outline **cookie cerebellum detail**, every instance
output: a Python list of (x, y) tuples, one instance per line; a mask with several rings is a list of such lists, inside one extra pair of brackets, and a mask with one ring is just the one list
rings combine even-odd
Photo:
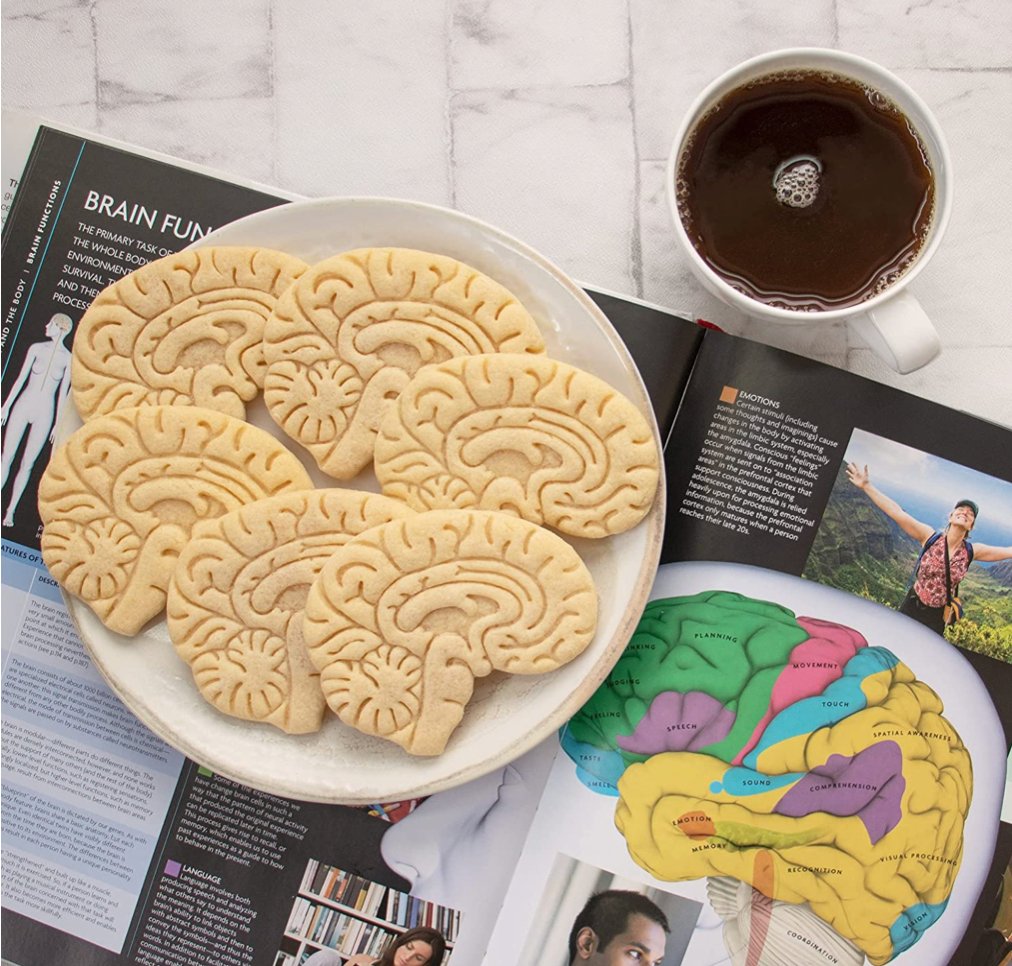
[(803, 904), (878, 965), (911, 947), (944, 911), (961, 862), (964, 824), (972, 794), (972, 767), (968, 751), (944, 715), (938, 695), (885, 647), (871, 647), (857, 632), (837, 624), (795, 616), (779, 606), (720, 591), (651, 602), (624, 655), (607, 682), (574, 720), (563, 742), (588, 785), (619, 794), (615, 821), (636, 861), (658, 878), (672, 880), (728, 875), (778, 902)]
[(459, 358), (420, 370), (386, 412), (376, 444), (376, 472), (384, 492), (420, 510), (453, 507), (506, 511), (574, 536), (599, 538), (627, 530), (643, 519), (653, 503), (659, 477), (659, 456), (651, 425), (631, 401), (597, 377), (551, 358), (500, 353)]
[(39, 508), (44, 527), (41, 543), (42, 557), (51, 574), (67, 591), (87, 603), (106, 626), (117, 633), (133, 635), (162, 610), (173, 567), (197, 522), (221, 515), (253, 501), (287, 491), (310, 489), (313, 484), (299, 460), (271, 435), (237, 419), (198, 407), (146, 406), (92, 418), (56, 450), (39, 484)]
[(72, 388), (76, 406), (84, 420), (119, 409), (143, 405), (193, 405), (217, 410), (240, 419), (245, 418), (245, 404), (256, 397), (264, 380), (263, 329), (277, 299), (307, 267), (303, 261), (284, 253), (263, 248), (213, 247), (174, 254), (149, 263), (104, 289), (84, 314), (72, 350)]
[(439, 755), (462, 718), (476, 679), (496, 671), (530, 675), (554, 670), (578, 656), (590, 642), (596, 629), (598, 602), (590, 573), (574, 550), (562, 538), (526, 521), (495, 512), (447, 510), (426, 512), (377, 527), (350, 540), (331, 557), (309, 591), (303, 633), (329, 705), (342, 721), (366, 733), (393, 741), (415, 755)]
[(253, 503), (197, 526), (176, 565), (168, 593), (167, 618), (169, 633), (180, 656), (189, 663), (200, 692), (217, 709), (239, 718), (267, 722), (295, 735), (319, 730), (326, 708), (317, 670), (309, 661), (302, 635), (303, 610), (308, 589), (330, 555), (355, 535), (373, 527), (414, 513), (404, 504), (366, 492), (326, 489), (285, 494)]
[(534, 319), (512, 294), (499, 283), (451, 257), (408, 249), (372, 248), (346, 252), (312, 266), (280, 300), (265, 330), (265, 352), (268, 368), (264, 394), (271, 415), (287, 434), (307, 448), (323, 471), (338, 479), (352, 478), (372, 461), (374, 441), (384, 409), (420, 367), (464, 355), (498, 352), (541, 353), (545, 348)]

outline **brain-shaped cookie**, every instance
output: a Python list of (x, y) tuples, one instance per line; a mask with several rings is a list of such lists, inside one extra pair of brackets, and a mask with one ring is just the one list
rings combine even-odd
[(355, 535), (380, 524), (413, 514), (404, 504), (373, 494), (351, 490), (326, 489), (289, 493), (259, 501), (198, 525), (176, 564), (168, 594), (166, 623), (179, 655), (189, 663), (199, 690), (212, 705), (229, 714), (254, 721), (265, 721), (293, 734), (319, 730), (326, 707), (317, 672), (310, 662), (302, 637), (302, 616), (308, 589), (331, 554)]
[(574, 550), (557, 535), (518, 518), (487, 511), (445, 510), (422, 513), (375, 528), (349, 541), (330, 558), (309, 592), (303, 633), (329, 705), (342, 721), (364, 732), (393, 741), (417, 756), (439, 754), (461, 719), (477, 678), (496, 670), (527, 675), (555, 670), (581, 653), (593, 637), (597, 618), (597, 598), (590, 574)]
[(84, 314), (73, 346), (72, 387), (76, 405), (83, 419), (138, 405), (193, 405), (217, 410), (240, 419), (245, 417), (245, 404), (256, 397), (264, 380), (263, 335), (265, 323), (280, 294), (306, 269), (305, 262), (269, 248), (213, 247), (166, 256), (136, 270), (105, 289)]
[(224, 514), (244, 504), (287, 491), (312, 488), (312, 483), (302, 464), (272, 436), (240, 420), (198, 407), (137, 407), (94, 418), (75, 432), (54, 454), (39, 484), (39, 508), (44, 527), (40, 548), (47, 567), (62, 587), (88, 604), (111, 631), (131, 635), (162, 610), (172, 569), (196, 522)]
[(384, 409), (420, 367), (464, 355), (495, 352), (542, 353), (543, 342), (534, 320), (516, 298), (499, 283), (450, 257), (407, 249), (375, 248), (350, 251), (312, 266), (279, 301), (265, 331), (265, 354), (268, 364), (264, 395), (271, 415), (287, 434), (307, 447), (323, 471), (341, 480), (354, 476), (372, 461), (375, 438)]
[[(961, 860), (963, 826), (973, 787), (969, 754), (946, 718), (938, 695), (884, 647), (869, 647), (857, 633), (828, 622), (797, 618), (781, 607), (719, 592), (653, 602), (633, 641), (648, 662), (638, 673), (661, 676), (648, 697), (624, 702), (634, 713), (621, 718), (623, 705), (594, 698), (582, 726), (581, 742), (569, 737), (567, 749), (577, 761), (606, 774), (599, 784), (618, 783), (616, 822), (634, 859), (662, 880), (731, 875), (778, 902), (803, 903), (876, 963), (883, 963), (911, 946), (943, 912)], [(802, 643), (791, 644), (790, 624), (814, 633)], [(652, 646), (664, 654), (659, 664), (652, 662)], [(617, 714), (618, 727), (598, 728)]]
[(543, 356), (495, 354), (465, 357), (423, 368), (408, 384), (383, 418), (375, 450), (376, 472), (384, 491), (420, 510), (450, 507), (503, 510), (574, 536), (602, 537), (629, 529), (644, 517), (654, 500), (659, 474), (658, 451), (650, 424), (633, 403), (598, 377)]

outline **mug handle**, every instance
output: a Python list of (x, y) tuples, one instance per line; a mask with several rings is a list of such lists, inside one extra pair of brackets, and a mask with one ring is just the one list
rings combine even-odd
[(909, 373), (925, 365), (938, 355), (941, 349), (939, 337), (930, 320), (917, 300), (904, 290), (876, 307), (848, 319), (848, 324), (876, 355), (901, 374)]

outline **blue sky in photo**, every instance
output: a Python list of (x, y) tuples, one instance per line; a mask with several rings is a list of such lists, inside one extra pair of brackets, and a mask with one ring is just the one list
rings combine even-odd
[(895, 500), (913, 517), (937, 529), (942, 529), (955, 502), (961, 499), (971, 499), (979, 505), (980, 511), (971, 539), (995, 546), (1012, 545), (1012, 483), (856, 428), (849, 442), (844, 460), (869, 467), (871, 481), (879, 490)]

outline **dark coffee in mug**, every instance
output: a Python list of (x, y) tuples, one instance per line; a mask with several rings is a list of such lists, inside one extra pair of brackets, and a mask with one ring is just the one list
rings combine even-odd
[(912, 265), (929, 236), (934, 208), (934, 179), (921, 139), (905, 115), (881, 93), (842, 75), (812, 70), (798, 70), (761, 76), (727, 94), (697, 121), (685, 141), (677, 165), (676, 195), (680, 219), (690, 240), (708, 266), (738, 290), (759, 301), (782, 308), (819, 311), (855, 305), (883, 291)]

